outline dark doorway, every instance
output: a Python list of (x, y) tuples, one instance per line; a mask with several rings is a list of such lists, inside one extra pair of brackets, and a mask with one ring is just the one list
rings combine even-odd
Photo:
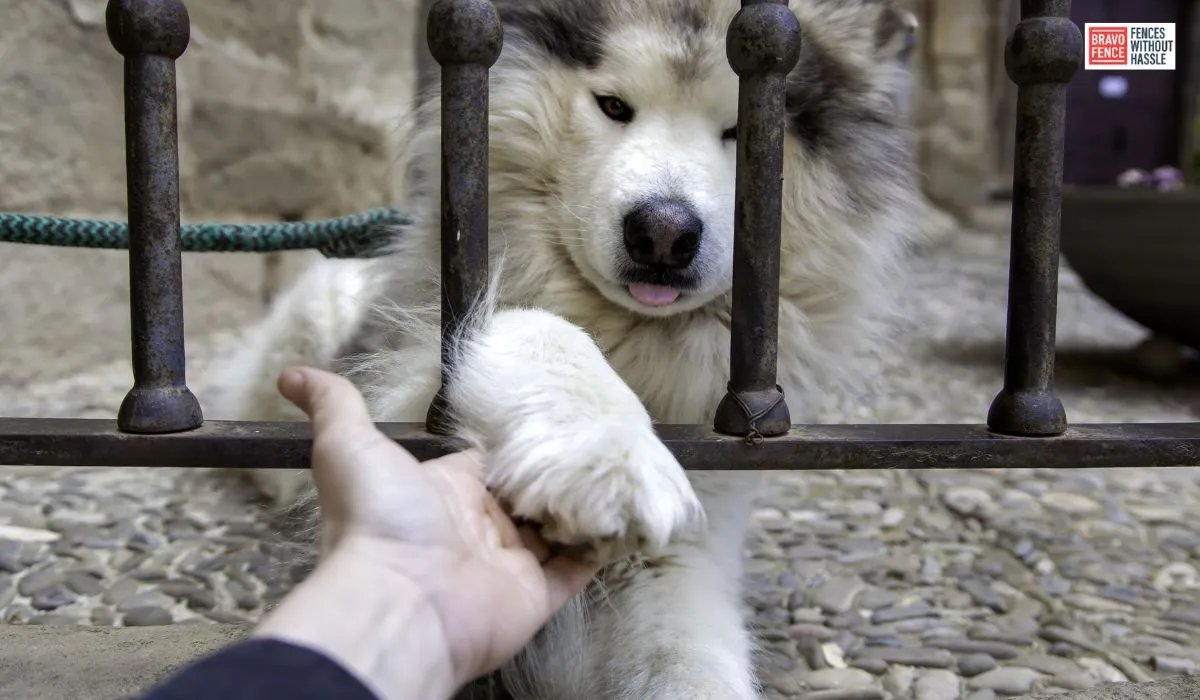
[(1176, 71), (1119, 71), (1079, 70), (1068, 86), (1065, 143), (1064, 182), (1082, 185), (1113, 184), (1120, 173), (1134, 167), (1148, 170), (1163, 165), (1180, 166), (1182, 95), (1188, 49), (1185, 40), (1189, 33), (1188, 0), (1072, 0), (1071, 17), (1082, 29), (1085, 22), (1142, 23), (1175, 22), (1177, 43)]

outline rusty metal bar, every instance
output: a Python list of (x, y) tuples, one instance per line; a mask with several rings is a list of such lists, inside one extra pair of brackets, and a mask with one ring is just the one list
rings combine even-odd
[[(795, 426), (785, 434), (748, 449), (743, 437), (722, 435), (700, 425), (659, 425), (656, 430), (684, 467), (691, 470), (793, 470), (925, 468), (1074, 468), (1184, 466), (1200, 465), (1200, 423), (1073, 425), (1058, 437), (1019, 437), (998, 435), (982, 425), (827, 425)], [(72, 465), (150, 467), (309, 468), (311, 429), (307, 422), (251, 422), (209, 421), (196, 430), (166, 435), (134, 435), (118, 431), (110, 419), (0, 419), (0, 465)], [(425, 432), (424, 425), (389, 423), (379, 427), (423, 461), (454, 449), (443, 438)]]
[(733, 305), (731, 327), (730, 377), (727, 394), (718, 405), (713, 423), (716, 431), (755, 440), (788, 432), (791, 421), (782, 388), (777, 384), (779, 279), (783, 157), (785, 129), (785, 80), (800, 55), (800, 25), (786, 3), (775, 0), (745, 0), (729, 26), (727, 37), (728, 62), (740, 78), (734, 224)]
[(179, 200), (176, 77), (175, 61), (184, 53), (189, 42), (190, 26), (188, 12), (180, 0), (110, 0), (106, 9), (106, 27), (111, 44), (124, 58), (124, 96), (128, 213), (129, 225), (130, 298), (133, 386), (118, 409), (119, 429), (133, 433), (164, 433), (194, 429), (204, 422), (199, 402), (186, 385)]
[(443, 434), (448, 430), (444, 388), (453, 369), (452, 340), (473, 303), (485, 294), (488, 277), (488, 71), (500, 56), (503, 34), (498, 12), (489, 0), (438, 0), (430, 9), (427, 26), (427, 42), (431, 53), (441, 67), (441, 184), (442, 388), (429, 409), (427, 420), (430, 432)]
[(1018, 86), (1006, 343), (1004, 386), (991, 405), (986, 422), (993, 431), (1013, 435), (1041, 436), (1060, 435), (1067, 427), (1066, 412), (1053, 387), (1059, 256), (1060, 215), (1067, 85), (1084, 60), (1081, 30), (1069, 19), (1070, 0), (1021, 0), (1021, 17), (1005, 47), (1005, 66), (1011, 80)]

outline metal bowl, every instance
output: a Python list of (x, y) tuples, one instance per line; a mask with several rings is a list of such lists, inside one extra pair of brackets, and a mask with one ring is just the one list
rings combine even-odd
[(1146, 189), (1089, 186), (1085, 187), (1064, 187), (1061, 214), (1061, 248), (1066, 261), (1087, 288), (1118, 311), (1163, 338), (1200, 350), (1200, 188), (1163, 192)]

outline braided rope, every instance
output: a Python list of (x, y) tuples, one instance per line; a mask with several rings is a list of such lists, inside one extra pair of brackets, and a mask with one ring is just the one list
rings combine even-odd
[[(316, 249), (329, 258), (361, 258), (379, 256), (393, 235), (392, 227), (408, 224), (410, 220), (402, 211), (392, 208), (379, 208), (348, 216), (325, 220), (255, 224), (202, 223), (181, 225), (181, 242), (183, 252), (267, 252), (289, 250)], [(129, 249), (129, 231), (127, 222), (77, 219), (49, 216), (0, 213), (0, 242), (54, 246), (111, 249)]]

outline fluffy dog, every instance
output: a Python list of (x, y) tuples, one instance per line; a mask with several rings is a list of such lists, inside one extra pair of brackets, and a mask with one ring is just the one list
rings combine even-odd
[[(740, 4), (732, 0), (498, 0), (506, 41), (490, 82), (490, 231), (493, 285), (454, 344), (457, 369), (447, 391), (459, 438), (486, 453), (485, 479), (517, 516), (542, 524), (547, 540), (590, 548), (611, 564), (587, 592), (561, 612), (503, 673), (508, 690), (519, 699), (738, 700), (758, 697), (752, 639), (743, 616), (739, 586), (744, 533), (758, 480), (748, 473), (685, 473), (654, 433), (653, 422), (708, 424), (728, 382), (738, 81), (725, 56), (725, 33)], [(807, 395), (848, 373), (847, 347), (871, 340), (920, 208), (904, 114), (909, 84), (903, 57), (916, 24), (888, 0), (791, 0), (803, 30), (803, 53), (787, 84), (778, 367), (794, 418), (804, 420)], [(275, 378), (290, 363), (335, 367), (357, 380), (380, 421), (422, 422), (439, 385), (438, 90), (425, 97), (412, 142), (409, 208), (417, 222), (397, 234), (391, 256), (369, 261), (322, 261), (282, 296), (219, 378), (210, 417), (248, 420), (304, 419), (275, 391)], [(255, 471), (258, 487), (285, 507), (311, 497), (304, 473)]]

